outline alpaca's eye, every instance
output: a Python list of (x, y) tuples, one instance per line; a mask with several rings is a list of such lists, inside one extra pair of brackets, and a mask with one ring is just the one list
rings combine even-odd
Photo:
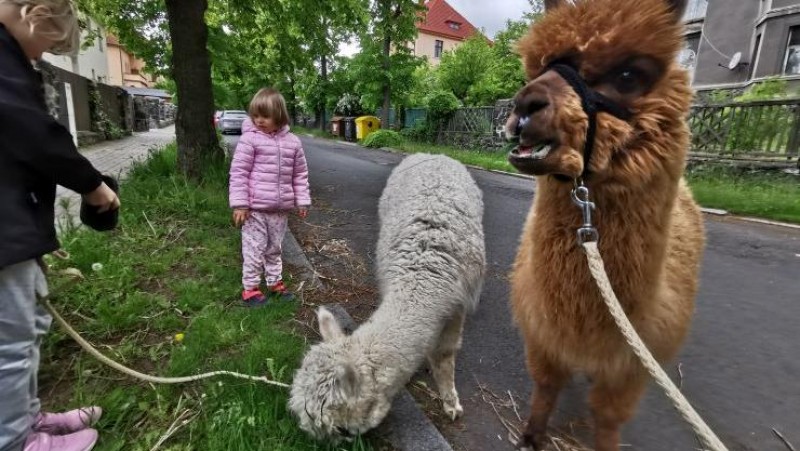
[(618, 72), (618, 73), (614, 82), (614, 88), (621, 94), (630, 94), (641, 88), (642, 84), (642, 75), (638, 70), (631, 68), (627, 68)]

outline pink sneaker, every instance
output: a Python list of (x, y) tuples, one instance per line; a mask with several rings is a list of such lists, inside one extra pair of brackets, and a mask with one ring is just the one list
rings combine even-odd
[(43, 432), (48, 434), (61, 435), (79, 431), (93, 426), (100, 418), (102, 414), (102, 408), (95, 406), (90, 406), (72, 410), (64, 413), (39, 413), (35, 419), (34, 424), (32, 428), (34, 432)]
[(34, 432), (28, 438), (24, 446), (23, 451), (90, 451), (94, 446), (98, 437), (97, 431), (93, 429), (85, 429), (68, 435), (52, 435), (41, 432)]

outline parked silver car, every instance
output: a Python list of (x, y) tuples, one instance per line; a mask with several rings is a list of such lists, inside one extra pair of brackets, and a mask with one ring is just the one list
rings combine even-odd
[(231, 133), (241, 134), (242, 123), (248, 116), (245, 111), (237, 110), (223, 110), (216, 120), (217, 127), (222, 134)]

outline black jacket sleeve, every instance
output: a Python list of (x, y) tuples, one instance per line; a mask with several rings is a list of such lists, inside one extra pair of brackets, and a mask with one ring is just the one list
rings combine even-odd
[(37, 109), (0, 102), (0, 140), (13, 159), (29, 168), (32, 172), (80, 194), (86, 194), (96, 189), (102, 182), (101, 175), (84, 156), (79, 153), (73, 142), (72, 137), (66, 128), (45, 112)]

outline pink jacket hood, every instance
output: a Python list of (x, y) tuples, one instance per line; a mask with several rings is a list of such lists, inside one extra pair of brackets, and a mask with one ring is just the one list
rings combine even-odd
[(289, 127), (285, 126), (273, 133), (261, 132), (248, 117), (242, 124), (242, 135), (236, 148), (230, 170), (229, 201), (231, 208), (245, 208), (264, 211), (284, 211), (299, 207), (305, 207), (311, 204), (310, 191), (308, 181), (308, 169), (301, 141), (297, 136), (289, 132)]

